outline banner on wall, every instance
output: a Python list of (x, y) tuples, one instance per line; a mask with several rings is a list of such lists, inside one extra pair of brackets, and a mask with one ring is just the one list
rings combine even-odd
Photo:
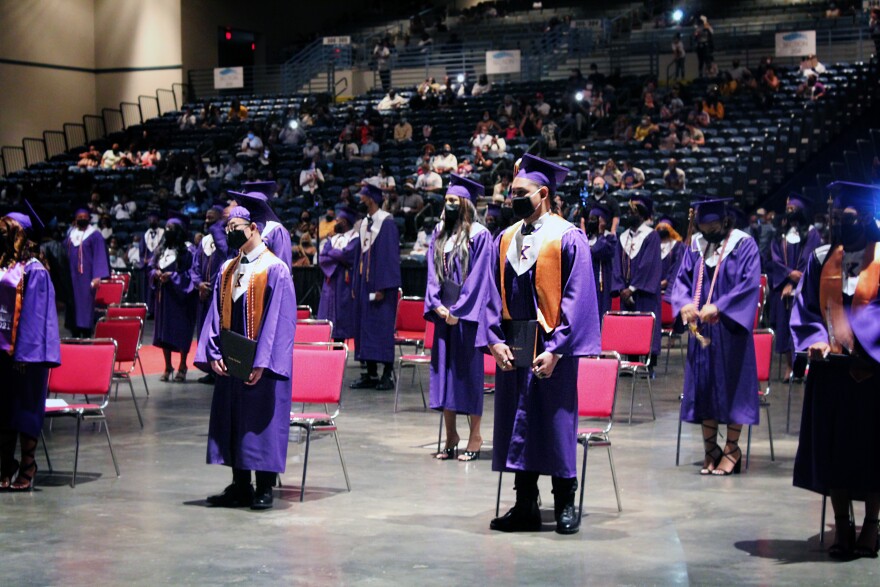
[(223, 89), (244, 88), (244, 72), (243, 67), (227, 67), (225, 68), (214, 68), (214, 89)]
[(493, 74), (504, 74), (519, 73), (521, 70), (521, 55), (520, 50), (504, 50), (502, 51), (492, 51), (486, 52), (486, 73), (490, 75)]
[(816, 53), (816, 30), (810, 31), (801, 31), (776, 33), (775, 38), (775, 57), (802, 57)]

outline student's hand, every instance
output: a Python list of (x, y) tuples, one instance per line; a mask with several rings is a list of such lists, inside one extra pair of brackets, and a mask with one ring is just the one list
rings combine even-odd
[(514, 369), (513, 360), (513, 355), (508, 345), (504, 343), (489, 344), (489, 349), (498, 367), (505, 371), (509, 371)]
[(91, 284), (90, 284), (92, 289), (97, 289), (98, 286), (101, 280), (100, 278), (96, 278), (92, 280), (91, 279)]
[(211, 360), (210, 365), (212, 369), (217, 375), (225, 377), (229, 375), (228, 374), (227, 369), (224, 362), (222, 358), (217, 360)]
[(384, 298), (384, 291), (378, 290), (380, 291), (376, 291), (374, 297), (374, 301), (379, 302), (383, 300)]
[(826, 360), (828, 355), (831, 351), (830, 344), (823, 342), (817, 342), (810, 346), (808, 350), (810, 361), (821, 361)]
[(447, 317), (449, 316), (449, 312), (448, 309), (443, 306), (440, 306), (434, 310), (437, 315), (443, 320), (446, 321)]
[(253, 369), (247, 382), (246, 381), (246, 385), (253, 386), (257, 384), (260, 380), (263, 374), (264, 368), (259, 367)]
[(704, 306), (700, 312), (700, 319), (703, 323), (710, 324), (715, 324), (719, 322), (720, 318), (720, 313), (717, 307), (713, 304), (708, 304)]
[(459, 319), (451, 314), (447, 313), (447, 317), (445, 319), (446, 324), (452, 326), (456, 325), (459, 321)]
[(696, 323), (699, 318), (699, 313), (696, 306), (693, 304), (687, 304), (681, 309), (680, 313), (682, 320), (685, 324), (689, 324)]
[(799, 283), (803, 275), (802, 271), (794, 270), (789, 274), (789, 279), (795, 284)]
[(550, 378), (558, 361), (557, 355), (548, 351), (544, 351), (536, 357), (532, 365), (532, 370), (535, 376), (541, 379)]

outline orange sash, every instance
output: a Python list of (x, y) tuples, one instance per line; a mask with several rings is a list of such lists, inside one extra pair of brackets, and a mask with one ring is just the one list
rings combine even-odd
[[(833, 353), (841, 353), (844, 348), (852, 350), (854, 343), (853, 334), (843, 306), (843, 267), (844, 251), (841, 245), (830, 252), (822, 268), (820, 283), (820, 307), (823, 319), (829, 331), (829, 343)], [(876, 243), (870, 243), (865, 249), (857, 285), (850, 309), (854, 313), (871, 303), (877, 296), (880, 285), (880, 246)]]
[[(262, 324), (268, 276), (268, 267), (260, 271), (256, 271), (251, 274), (247, 289), (245, 307), (247, 319), (245, 336), (256, 341)], [(221, 329), (231, 329), (233, 305), (232, 296), (234, 288), (233, 276), (237, 274), (240, 265), (241, 253), (227, 267), (223, 274), (220, 301)], [(267, 251), (262, 254), (272, 254)]]
[[(537, 320), (547, 334), (551, 332), (560, 324), (562, 291), (562, 277), (561, 234), (543, 242), (535, 263), (535, 291), (537, 299)], [(521, 227), (523, 222), (518, 222), (509, 228), (502, 236), (500, 243), (500, 275), (503, 318), (509, 320), (511, 319), (506, 300), (505, 269), (507, 251), (514, 237)]]

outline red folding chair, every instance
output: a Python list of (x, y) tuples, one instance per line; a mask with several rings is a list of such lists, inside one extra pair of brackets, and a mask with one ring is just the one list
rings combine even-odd
[(124, 284), (123, 295), (127, 296), (130, 286), (131, 278), (131, 274), (128, 272), (113, 271), (110, 279), (114, 281), (120, 281)]
[[(430, 364), (431, 356), (424, 351), (431, 351), (433, 347), (434, 337), (434, 323), (430, 321), (426, 321), (426, 329), (424, 341), (417, 354), (408, 354), (400, 356), (397, 361), (397, 366), (395, 382), (394, 413), (399, 411), (400, 381), (402, 368), (409, 367), (413, 369), (413, 382), (416, 378), (416, 370), (418, 366)], [(427, 410), (427, 405), (425, 393), (421, 377), (418, 380), (422, 398), (424, 409)]]
[(316, 320), (309, 319), (305, 320), (297, 320), (294, 342), (295, 344), (306, 343), (312, 343), (333, 342), (332, 335), (333, 325), (331, 321), (327, 320)]
[[(140, 361), (139, 357), (143, 328), (143, 323), (140, 318), (134, 317), (108, 318), (104, 317), (96, 323), (95, 338), (114, 339), (117, 344), (117, 350), (113, 381), (115, 385), (115, 394), (118, 398), (119, 383), (125, 382), (129, 385), (133, 401), (141, 428), (144, 426), (142, 417), (132, 383), (131, 374)], [(141, 364), (141, 372), (143, 377), (143, 369)]]
[(578, 382), (578, 409), (579, 417), (603, 423), (603, 427), (578, 427), (578, 443), (584, 447), (582, 466), (579, 508), (579, 516), (582, 516), (585, 487), (585, 477), (588, 449), (595, 447), (603, 447), (607, 449), (612, 479), (617, 502), (618, 511), (622, 512), (622, 507), (613, 459), (609, 434), (613, 425), (613, 414), (616, 401), (620, 356), (616, 353), (608, 353), (598, 358), (583, 358), (579, 359)]
[[(484, 354), (484, 359), (483, 363), (484, 375), (484, 393), (494, 393), (495, 388), (494, 377), (495, 377), (497, 364), (494, 358), (491, 354)], [(488, 377), (494, 378), (492, 382), (485, 381)]]
[(613, 351), (623, 356), (634, 355), (645, 357), (645, 361), (621, 361), (620, 368), (621, 372), (629, 371), (632, 375), (631, 396), (631, 405), (628, 423), (631, 424), (634, 405), (635, 381), (638, 375), (643, 375), (647, 381), (652, 420), (656, 420), (653, 398), (650, 368), (651, 349), (653, 341), (655, 317), (652, 312), (607, 312), (603, 320), (601, 336), (601, 348), (602, 352)]
[(312, 311), (309, 305), (298, 305), (296, 311), (296, 318), (299, 322), (299, 320), (307, 320), (312, 318)]
[[(769, 407), (771, 368), (775, 334), (772, 329), (763, 329), (754, 331), (753, 335), (756, 357), (758, 382), (766, 382), (766, 386), (762, 389), (758, 389), (760, 407), (765, 409), (770, 447), (771, 461), (775, 461), (775, 456)], [(752, 424), (748, 428), (747, 447), (745, 465), (747, 471), (749, 467), (749, 463), (752, 429)]]
[(395, 330), (395, 343), (398, 347), (407, 346), (415, 346), (417, 350), (425, 344), (427, 323), (424, 317), (424, 298), (420, 297), (407, 296), (399, 299), (398, 303)]
[(95, 306), (96, 310), (103, 313), (110, 304), (121, 304), (123, 298), (125, 286), (121, 280), (106, 279), (100, 281), (95, 291)]
[(306, 431), (306, 439), (300, 501), (304, 500), (310, 443), (312, 432), (328, 432), (334, 436), (348, 491), (352, 491), (338, 435), (335, 419), (339, 414), (341, 406), (341, 395), (348, 352), (344, 343), (329, 343), (295, 344), (293, 352), (292, 402), (307, 404), (337, 404), (337, 410), (332, 414), (328, 414), (326, 409), (322, 412), (290, 412), (290, 426), (302, 428)]
[(144, 324), (146, 323), (148, 310), (147, 304), (142, 303), (123, 303), (119, 304), (112, 304), (107, 307), (105, 317), (110, 318), (136, 317), (141, 319)]
[(665, 366), (664, 373), (668, 373), (668, 366), (673, 340), (674, 339), (678, 341), (683, 366), (685, 361), (684, 347), (681, 334), (674, 331), (674, 328), (676, 316), (670, 303), (664, 300), (661, 302), (661, 336), (667, 339)]
[(46, 418), (72, 417), (76, 419), (75, 453), (73, 471), (72, 487), (75, 487), (77, 475), (81, 425), (84, 420), (95, 420), (103, 422), (104, 428), (117, 477), (120, 472), (113, 448), (104, 411), (108, 403), (113, 379), (117, 345), (113, 339), (61, 339), (61, 365), (50, 370), (48, 385), (48, 393), (72, 398), (78, 395), (89, 397), (103, 398), (103, 403), (71, 403), (61, 406), (46, 407)]

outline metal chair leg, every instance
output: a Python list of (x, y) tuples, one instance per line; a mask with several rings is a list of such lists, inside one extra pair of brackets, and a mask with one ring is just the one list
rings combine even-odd
[(747, 448), (745, 462), (745, 471), (749, 471), (750, 459), (750, 451), (751, 441), (752, 429), (752, 425), (748, 425), (747, 442)]
[(137, 359), (141, 373), (146, 393), (146, 394), (149, 398), (150, 393), (145, 375), (145, 373), (141, 360), (139, 353)]
[(682, 425), (682, 421), (679, 417), (678, 426), (677, 442), (676, 449), (676, 456), (675, 465), (679, 467), (680, 455), (681, 435)]
[(770, 446), (771, 460), (775, 462), (775, 454), (773, 440), (771, 420), (769, 409), (769, 403), (764, 406), (766, 411), (767, 419), (767, 425), (769, 441)]
[(584, 437), (579, 443), (583, 446), (582, 468), (581, 477), (581, 482), (578, 512), (579, 520), (582, 520), (583, 512), (583, 503), (585, 491), (585, 474), (587, 462), (587, 457), (589, 441), (588, 437)]
[(77, 414), (76, 421), (75, 453), (73, 473), (72, 483), (71, 487), (75, 489), (78, 464), (78, 459), (80, 443), (80, 434), (82, 418), (82, 414)]
[(826, 510), (827, 500), (827, 496), (823, 495), (822, 501), (821, 514), (820, 527), (819, 540), (820, 544), (824, 544), (825, 524)]
[(351, 487), (346, 465), (340, 443), (338, 435), (338, 431), (333, 433), (336, 443), (345, 479), (348, 491), (351, 492)]
[(496, 509), (495, 514), (496, 518), (500, 516), (500, 495), (502, 483), (502, 479), (503, 473), (501, 470), (499, 473), (497, 493), (496, 500)]
[(136, 397), (135, 392), (133, 387), (133, 383), (130, 377), (125, 377), (130, 387), (131, 394), (132, 398), (134, 404), (141, 428), (143, 429), (144, 425), (142, 417)]
[(614, 464), (612, 453), (612, 449), (610, 443), (609, 443), (607, 447), (608, 454), (613, 483), (619, 512), (622, 512), (622, 506), (616, 474), (616, 470)]
[[(427, 411), (428, 408), (423, 384), (421, 376), (420, 375), (418, 379), (420, 388), (421, 396), (423, 403), (423, 411)], [(413, 366), (413, 370), (415, 374), (417, 367)]]
[(309, 450), (310, 446), (310, 442), (311, 426), (305, 427), (306, 431), (306, 444), (304, 456), (303, 474), (302, 478), (301, 487), (300, 503), (304, 501), (304, 495), (305, 491), (307, 470)]
[(438, 434), (437, 453), (439, 454), (441, 451), (441, 445), (443, 429), (443, 425), (444, 421), (443, 413), (441, 410), (440, 415), (440, 421), (439, 425)]
[(106, 419), (102, 417), (102, 420), (104, 420), (104, 430), (106, 435), (111, 456), (117, 476), (117, 479), (121, 475), (115, 453), (113, 449), (110, 435), (108, 426), (106, 422)]
[(402, 369), (402, 363), (401, 359), (398, 359), (398, 375), (395, 379), (395, 385), (394, 408), (394, 413), (398, 413), (399, 402), (400, 372)]
[(646, 374), (646, 379), (648, 384), (648, 388), (649, 400), (651, 408), (652, 416), (652, 420), (656, 420), (655, 408), (654, 406), (652, 388), (651, 374), (649, 370)]
[(44, 454), (47, 462), (47, 468), (49, 473), (53, 473), (53, 469), (49, 455), (48, 449), (46, 443), (45, 437), (42, 430), (40, 432), (40, 439), (44, 450)]
[(631, 407), (628, 421), (628, 425), (631, 425), (634, 407), (635, 380), (637, 375), (635, 370), (633, 370), (631, 376), (632, 376), (631, 391)]
[(667, 338), (667, 344), (665, 362), (664, 374), (668, 374), (669, 358), (671, 353), (672, 343), (672, 333)]

